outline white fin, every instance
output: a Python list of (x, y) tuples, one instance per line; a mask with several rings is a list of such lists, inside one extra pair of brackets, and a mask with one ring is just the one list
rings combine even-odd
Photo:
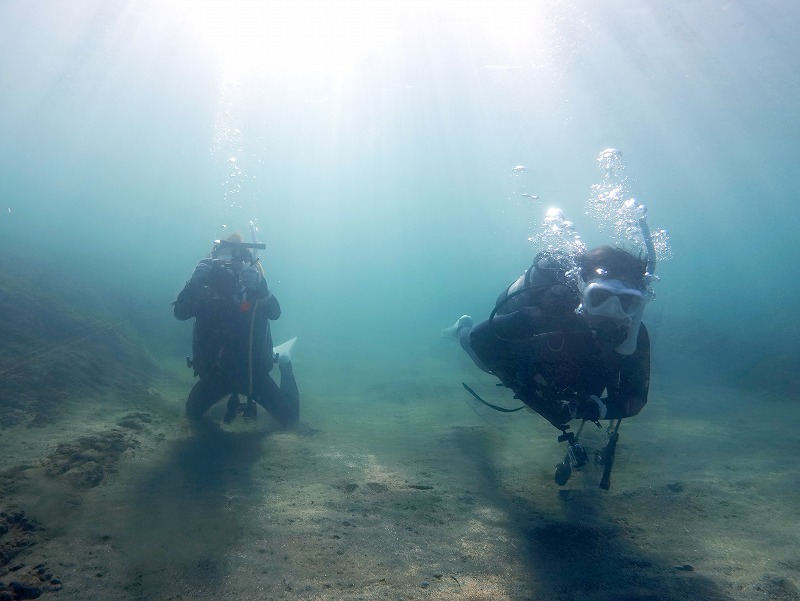
[(442, 336), (451, 336), (455, 337), (459, 328), (462, 327), (470, 327), (474, 324), (471, 316), (467, 315), (462, 315), (453, 325), (449, 327), (442, 330)]
[(274, 348), (274, 353), (278, 355), (278, 361), (280, 365), (284, 365), (291, 362), (293, 348), (297, 340), (297, 337), (295, 337)]

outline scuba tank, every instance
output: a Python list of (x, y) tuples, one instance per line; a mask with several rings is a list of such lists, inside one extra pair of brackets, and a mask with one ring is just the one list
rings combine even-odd
[(546, 250), (537, 254), (530, 268), (522, 275), (505, 291), (498, 298), (490, 319), (497, 315), (504, 315), (526, 307), (539, 307), (543, 310), (557, 313), (573, 311), (579, 302), (579, 295), (576, 284), (566, 274), (575, 268), (573, 261), (567, 254), (552, 250)]

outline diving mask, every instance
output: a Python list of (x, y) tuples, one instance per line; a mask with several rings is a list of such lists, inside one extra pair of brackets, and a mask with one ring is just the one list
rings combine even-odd
[(582, 301), (578, 311), (595, 317), (612, 320), (622, 324), (627, 333), (624, 341), (615, 348), (616, 352), (626, 356), (635, 352), (644, 309), (651, 297), (640, 289), (630, 287), (621, 280), (615, 279), (595, 279), (583, 286)]
[(211, 258), (225, 260), (246, 261), (252, 264), (257, 260), (256, 252), (260, 249), (264, 249), (266, 245), (262, 243), (253, 243), (237, 242), (229, 240), (215, 240), (214, 245), (211, 251)]
[(623, 321), (628, 321), (639, 315), (646, 302), (643, 292), (639, 289), (630, 287), (620, 280), (612, 279), (602, 279), (592, 281), (585, 286), (582, 297), (582, 308), (591, 315)]

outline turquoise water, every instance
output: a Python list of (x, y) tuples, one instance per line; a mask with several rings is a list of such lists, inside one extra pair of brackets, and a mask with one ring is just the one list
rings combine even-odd
[[(651, 225), (669, 230), (674, 258), (659, 266), (658, 300), (651, 311), (699, 332), (691, 337), (730, 336), (735, 346), (796, 348), (798, 284), (785, 272), (796, 253), (788, 242), (799, 223), (793, 201), (794, 163), (798, 148), (796, 8), (789, 2), (644, 4), (545, 2), (394, 7), (384, 3), (354, 3), (337, 10), (315, 1), (258, 10), (257, 3), (185, 5), (155, 2), (84, 2), (65, 4), (6, 0), (0, 7), (2, 166), (0, 231), (7, 249), (32, 247), (43, 256), (80, 264), (91, 276), (147, 300), (169, 301), (214, 239), (255, 219), (267, 248), (264, 259), (270, 282), (287, 311), (278, 329), (293, 334), (367, 342), (374, 353), (386, 337), (402, 346), (411, 334), (433, 331), (465, 312), (485, 316), (496, 293), (526, 267), (535, 250), (528, 242), (549, 206), (561, 207), (590, 245), (610, 239), (585, 213), (591, 186), (602, 175), (594, 160), (606, 146), (622, 149), (635, 198), (648, 205)], [(523, 178), (514, 176), (515, 165), (529, 167)]]
[[(777, 420), (800, 393), (795, 365), (800, 327), (798, 318), (796, 165), (800, 150), (800, 40), (800, 8), (788, 1), (492, 2), (221, 2), (0, 0), (0, 258), (13, 264), (11, 272), (50, 290), (50, 269), (74, 281), (68, 301), (88, 312), (99, 294), (111, 318), (124, 320), (166, 373), (190, 350), (190, 325), (173, 320), (170, 303), (214, 240), (257, 223), (267, 280), (284, 308), (274, 327), (276, 343), (298, 335), (296, 366), (306, 424), (351, 436), (356, 446), (403, 446), (382, 435), (373, 408), (390, 416), (426, 410), (431, 399), (460, 399), (460, 380), (478, 377), (457, 348), (444, 345), (438, 332), (464, 313), (487, 318), (497, 294), (527, 268), (538, 249), (532, 242), (549, 207), (560, 207), (589, 246), (611, 242), (611, 234), (587, 214), (593, 186), (604, 177), (596, 158), (607, 147), (621, 149), (632, 196), (646, 205), (651, 228), (668, 230), (671, 258), (659, 263), (655, 299), (643, 316), (653, 339), (653, 395), (641, 418), (654, 432), (673, 419), (687, 433), (695, 411), (712, 422), (734, 395), (739, 410), (769, 396), (768, 414)], [(662, 458), (676, 452), (670, 436), (637, 430), (630, 445), (658, 450), (654, 465), (678, 479), (681, 472)], [(424, 445), (426, 424), (466, 419), (430, 402), (430, 418), (416, 412), (398, 438)], [(727, 469), (727, 435), (697, 435), (715, 454), (708, 470)], [(550, 469), (561, 452), (550, 438), (554, 458), (510, 459), (514, 473)], [(186, 376), (165, 398), (178, 411), (190, 379)], [(771, 438), (768, 425), (760, 424), (758, 453)], [(365, 441), (356, 434), (359, 417), (373, 429)], [(340, 411), (356, 423), (350, 431), (337, 421)], [(765, 460), (764, 473), (791, 469)], [(782, 449), (796, 454), (797, 441), (791, 437)], [(732, 393), (713, 394), (720, 382)], [(74, 293), (85, 286), (92, 299)]]

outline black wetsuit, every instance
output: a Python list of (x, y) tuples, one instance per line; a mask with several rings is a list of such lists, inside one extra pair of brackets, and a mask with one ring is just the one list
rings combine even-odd
[(283, 425), (291, 425), (297, 421), (299, 414), (299, 398), (291, 364), (280, 365), (281, 383), (279, 388), (269, 373), (275, 361), (269, 321), (279, 319), (281, 312), (280, 305), (262, 277), (258, 288), (244, 294), (240, 289), (236, 269), (226, 264), (203, 260), (213, 266), (208, 280), (201, 283), (190, 279), (179, 294), (174, 304), (174, 316), (182, 321), (195, 316), (193, 331), (193, 368), (199, 379), (192, 388), (186, 404), (186, 414), (191, 419), (200, 418), (209, 408), (226, 395), (237, 393), (253, 399), (268, 411)]
[[(600, 397), (607, 408), (606, 419), (623, 418), (638, 414), (647, 401), (650, 366), (650, 342), (644, 323), (639, 328), (636, 351), (630, 355), (619, 354), (614, 349), (625, 339), (625, 331), (620, 329), (605, 332), (591, 329), (586, 320), (574, 312), (579, 302), (577, 291), (565, 284), (554, 283), (546, 274), (534, 273), (535, 265), (498, 298), (495, 318), (480, 323), (469, 331), (469, 345), (477, 358), (527, 405), (559, 428), (570, 420), (570, 411), (563, 401), (573, 402), (581, 419), (581, 409), (598, 407), (589, 395)], [(513, 296), (514, 290), (527, 290)]]

